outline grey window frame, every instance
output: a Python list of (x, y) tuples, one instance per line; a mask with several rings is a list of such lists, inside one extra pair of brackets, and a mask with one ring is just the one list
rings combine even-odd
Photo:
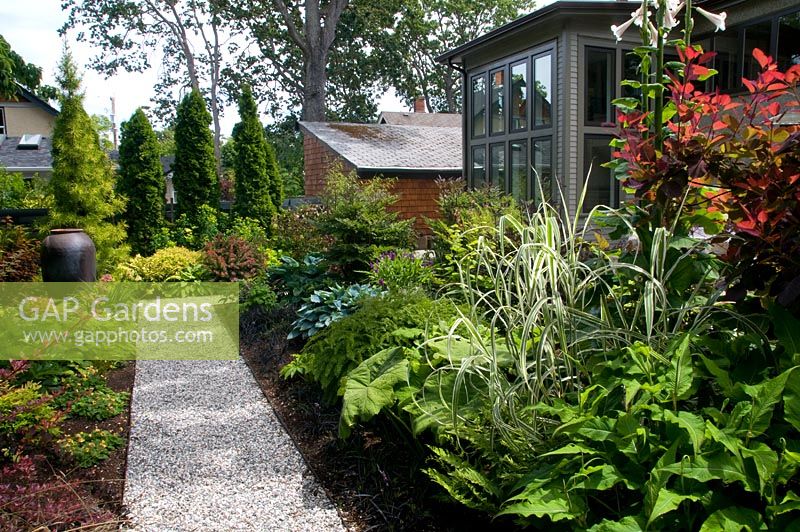
[[(508, 194), (511, 190), (512, 171), (511, 164), (511, 142), (525, 141), (527, 145), (527, 156), (526, 199), (533, 199), (533, 181), (532, 163), (530, 149), (536, 139), (550, 139), (553, 151), (552, 158), (554, 180), (558, 173), (556, 151), (559, 109), (558, 108), (558, 43), (556, 39), (551, 39), (518, 53), (469, 70), (465, 78), (469, 83), (470, 98), (466, 112), (466, 129), (468, 133), (466, 163), (465, 168), (468, 172), (467, 182), (470, 187), (476, 187), (473, 172), (473, 149), (482, 144), (485, 148), (486, 167), (485, 172), (488, 181), (490, 170), (491, 145), (503, 143), (505, 147), (504, 170), (504, 183), (492, 183)], [(551, 124), (546, 127), (535, 127), (532, 91), (535, 78), (534, 63), (537, 58), (547, 55), (551, 56), (551, 82), (553, 89), (551, 100)], [(526, 128), (512, 131), (512, 114), (511, 95), (512, 83), (510, 75), (512, 65), (516, 65), (526, 62), (527, 88), (526, 110), (527, 116)], [(492, 73), (504, 70), (504, 110), (505, 132), (492, 134), (490, 125), (491, 81)], [(485, 99), (486, 117), (486, 135), (472, 137), (473, 123), (472, 79), (485, 75), (486, 83)]]
[[(764, 52), (774, 58), (777, 58), (777, 51), (779, 36), (779, 24), (780, 18), (800, 12), (800, 8), (794, 6), (766, 15), (748, 20), (746, 22), (729, 27), (726, 31), (728, 37), (735, 32), (738, 44), (737, 53), (737, 61), (738, 71), (732, 78), (741, 80), (744, 74), (745, 60), (746, 31), (749, 27), (770, 21), (770, 48)], [(717, 51), (716, 40), (719, 36), (712, 32), (700, 34), (695, 38), (694, 42), (707, 41), (711, 42), (712, 49), (707, 51)], [(736, 94), (747, 92), (746, 87), (741, 83), (737, 86), (722, 90), (727, 93)], [(709, 90), (713, 90), (718, 86), (716, 75), (710, 79)], [(716, 58), (711, 66), (716, 67)]]
[(7, 133), (7, 126), (5, 114), (5, 107), (0, 106), (0, 135), (6, 135)]

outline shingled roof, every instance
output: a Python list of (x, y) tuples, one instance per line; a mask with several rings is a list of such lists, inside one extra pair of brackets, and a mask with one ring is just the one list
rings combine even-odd
[(17, 149), (21, 137), (6, 137), (0, 144), (0, 166), (3, 166), (7, 171), (28, 173), (33, 172), (45, 172), (52, 170), (51, 139), (47, 137), (42, 137), (38, 149)]
[(378, 119), (378, 124), (401, 125), (410, 125), (436, 127), (455, 127), (460, 128), (462, 125), (462, 115), (457, 113), (431, 113), (409, 112), (382, 112)]
[(360, 171), (375, 172), (414, 172), (424, 171), (448, 173), (461, 172), (462, 160), (462, 127), (438, 127), (407, 125), (300, 122), (299, 124), (304, 133), (312, 135)]

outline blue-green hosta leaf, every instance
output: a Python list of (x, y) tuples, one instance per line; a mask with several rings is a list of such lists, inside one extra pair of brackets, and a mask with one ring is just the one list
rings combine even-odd
[(619, 521), (611, 521), (606, 519), (589, 528), (587, 532), (641, 532), (645, 527), (645, 523), (632, 516), (627, 516)]
[[(582, 512), (580, 507), (573, 508), (567, 496), (559, 491), (543, 488), (533, 490), (527, 490), (509, 500), (518, 501), (506, 506), (496, 515), (516, 515), (524, 517), (534, 516), (539, 517), (546, 517), (555, 522), (580, 516)], [(579, 504), (580, 497), (573, 497), (573, 504)]]
[(669, 410), (664, 410), (664, 418), (666, 422), (677, 424), (681, 428), (687, 433), (692, 444), (695, 454), (699, 453), (702, 444), (705, 439), (705, 424), (702, 418), (692, 413), (685, 411), (679, 411), (675, 413)]
[(739, 532), (746, 531), (751, 532), (763, 530), (767, 530), (767, 527), (759, 513), (755, 510), (734, 506), (715, 511), (700, 527), (700, 532)]
[(763, 434), (769, 427), (775, 406), (781, 400), (786, 382), (793, 370), (789, 369), (776, 377), (756, 385), (743, 385), (744, 392), (752, 399), (752, 409), (747, 417), (741, 430), (746, 432), (742, 436), (753, 438)]
[(761, 493), (764, 494), (766, 485), (771, 483), (773, 475), (776, 473), (778, 465), (778, 457), (777, 453), (764, 443), (755, 441), (750, 443), (749, 448), (745, 447), (741, 447), (741, 454), (746, 459), (752, 459), (754, 463), (759, 476), (760, 488)]
[(647, 522), (648, 525), (652, 524), (657, 518), (674, 510), (685, 500), (697, 501), (699, 497), (692, 495), (687, 495), (679, 494), (667, 489), (662, 489), (659, 492)]
[(403, 348), (390, 348), (382, 351), (365, 360), (348, 374), (344, 388), (343, 403), (340, 420), (340, 435), (345, 438), (358, 420), (366, 421), (378, 414), (383, 408), (394, 403), (396, 398), (394, 389), (397, 384), (406, 382), (408, 378), (408, 361), (405, 356)]

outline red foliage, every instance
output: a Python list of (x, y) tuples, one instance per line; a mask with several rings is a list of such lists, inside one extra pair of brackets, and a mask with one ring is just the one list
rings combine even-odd
[(657, 149), (647, 123), (648, 117), (640, 112), (619, 113), (620, 136), (626, 143), (614, 154), (626, 162), (624, 183), (654, 207), (667, 223), (676, 216), (685, 196), (684, 213), (695, 224), (698, 214), (708, 217), (714, 210), (726, 214), (731, 239), (724, 257), (735, 269), (730, 294), (742, 295), (748, 290), (758, 290), (761, 294), (776, 297), (779, 303), (789, 306), (800, 302), (800, 126), (781, 123), (786, 114), (800, 109), (797, 86), (800, 75), (800, 65), (781, 72), (772, 58), (757, 49), (753, 54), (763, 70), (756, 80), (742, 79), (749, 94), (737, 100), (726, 94), (701, 90), (695, 84), (709, 75), (708, 63), (714, 55), (691, 49), (678, 49), (685, 66), (682, 76), (669, 73), (668, 106), (673, 115), (664, 125), (667, 133), (662, 150)]
[(248, 242), (242, 238), (234, 235), (228, 236), (219, 235), (206, 245), (204, 252), (206, 264), (213, 276), (220, 281), (239, 281), (255, 277), (263, 270), (264, 259), (258, 251)]
[(23, 282), (32, 280), (40, 273), (40, 258), (39, 241), (29, 238), (24, 228), (20, 226), (14, 226), (10, 217), (2, 221), (3, 226), (0, 230), (0, 282)]

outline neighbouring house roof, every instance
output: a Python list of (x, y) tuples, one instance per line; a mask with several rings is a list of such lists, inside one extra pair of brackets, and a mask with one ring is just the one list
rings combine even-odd
[(17, 84), (18, 91), (20, 95), (30, 102), (34, 104), (53, 116), (57, 116), (59, 111), (52, 107), (48, 102), (37, 96), (33, 93), (22, 86)]
[(462, 131), (459, 123), (458, 127), (441, 126), (437, 127), (409, 125), (369, 124), (307, 122), (300, 122), (299, 126), (304, 133), (313, 135), (329, 148), (356, 168), (358, 172), (387, 173), (405, 173), (424, 172), (461, 173), (462, 167)]
[(51, 140), (49, 137), (42, 137), (38, 149), (18, 149), (18, 147), (21, 137), (8, 137), (0, 143), (0, 166), (11, 172), (21, 172), (26, 173), (52, 171)]
[(428, 113), (406, 112), (382, 112), (378, 119), (378, 124), (400, 125), (405, 126), (411, 125), (437, 127), (461, 127), (462, 123), (462, 115), (457, 113)]
[(437, 62), (445, 64), (459, 64), (463, 62), (463, 57), (487, 42), (503, 36), (529, 31), (531, 27), (541, 22), (561, 16), (576, 16), (615, 12), (628, 14), (636, 9), (638, 3), (613, 0), (599, 1), (584, 0), (580, 1), (566, 0), (561, 0), (536, 10), (527, 15), (514, 20), (496, 29), (451, 50), (435, 58)]

